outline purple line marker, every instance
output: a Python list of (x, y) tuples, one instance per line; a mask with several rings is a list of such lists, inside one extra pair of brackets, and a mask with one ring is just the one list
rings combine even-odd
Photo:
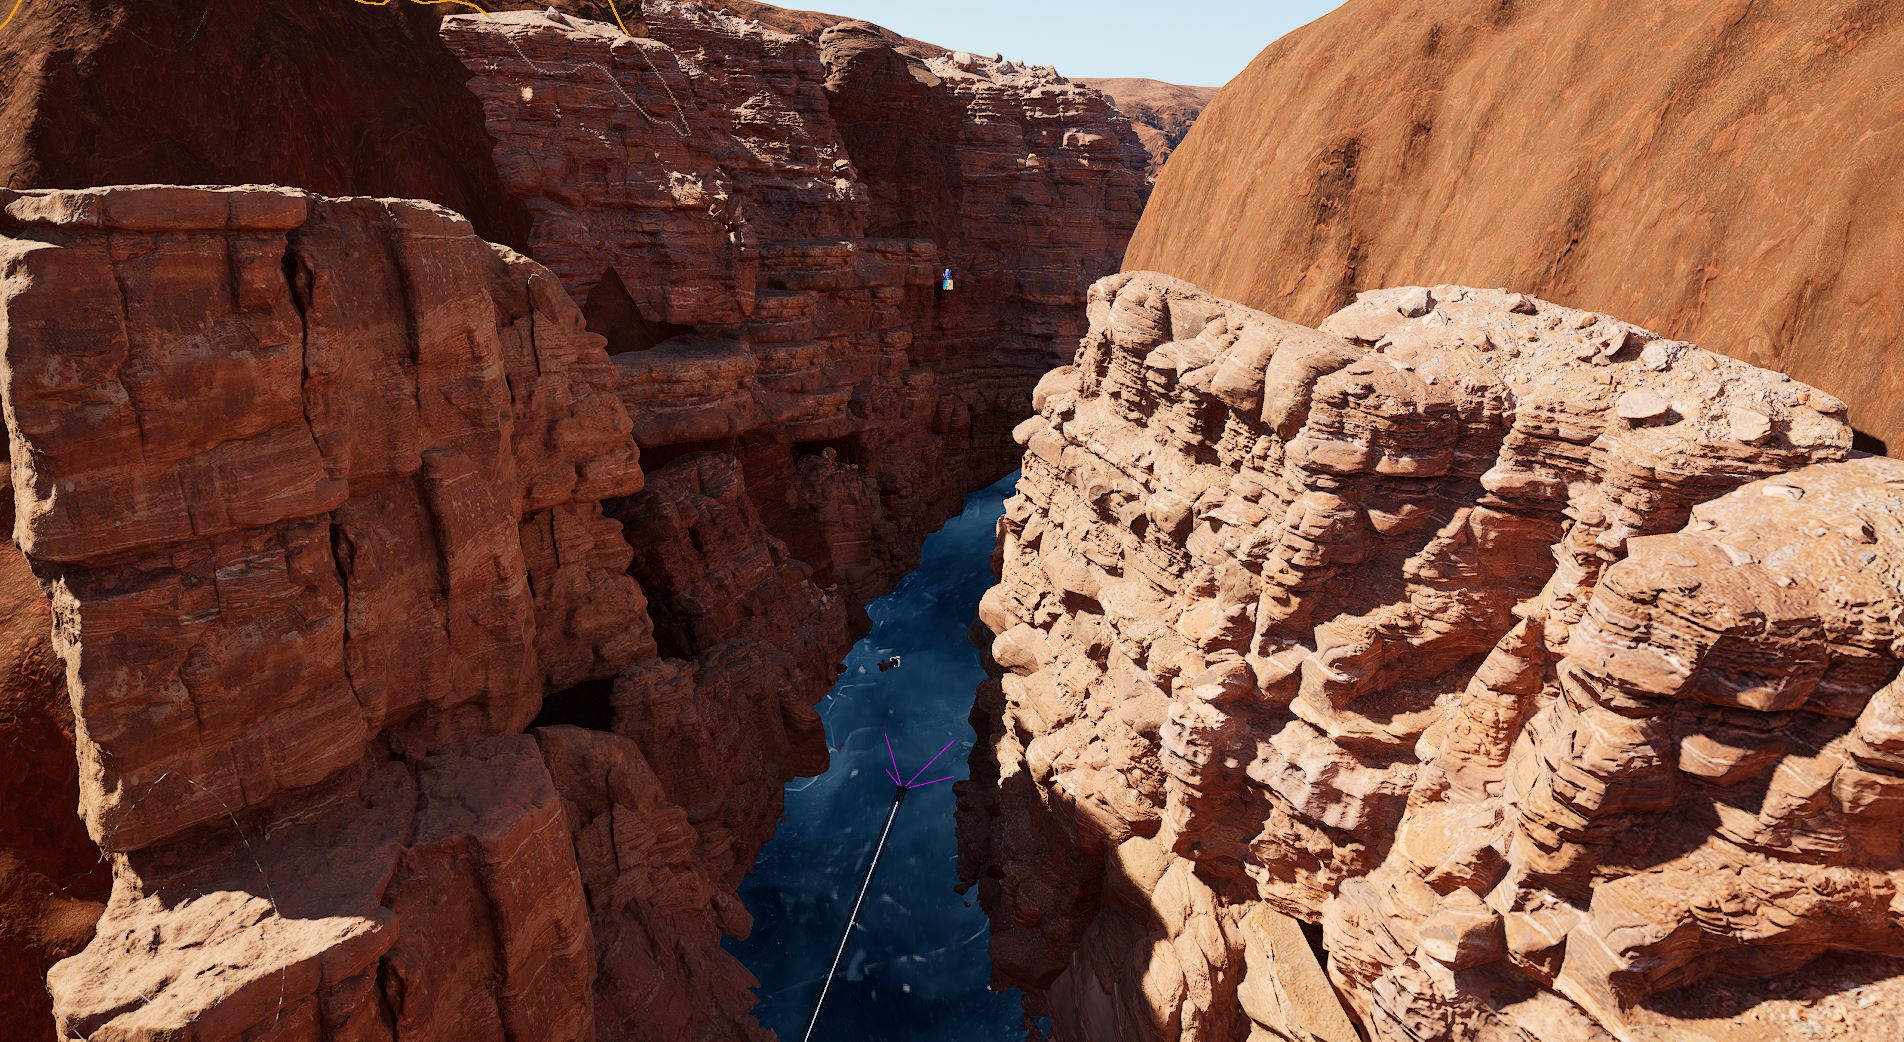
[(915, 780), (941, 756), (953, 744), (956, 738), (947, 740), (949, 741), (909, 779), (905, 782), (905, 787), (910, 788)]
[(911, 778), (901, 783), (898, 777), (899, 767), (889, 734), (884, 734), (891, 768), (882, 768), (895, 786), (892, 804), (880, 837), (875, 846), (858, 895), (848, 916), (838, 947), (815, 1004), (803, 1041), (810, 1042), (832, 983), (838, 972), (878, 864), (897, 815), (909, 791), (955, 780), (956, 775), (948, 775), (920, 783), (917, 779), (955, 743), (957, 737), (950, 739)]
[(919, 777), (956, 742), (956, 738), (951, 739), (909, 779), (901, 781), (896, 757), (889, 734), (883, 733), (888, 750), (891, 767), (885, 770), (888, 778), (902, 791), (908, 791), (914, 788), (921, 788), (947, 781), (956, 780), (956, 776), (950, 775), (924, 782), (918, 782)]
[(914, 789), (926, 787), (943, 782), (955, 780), (956, 776), (946, 776), (907, 787), (910, 789)]

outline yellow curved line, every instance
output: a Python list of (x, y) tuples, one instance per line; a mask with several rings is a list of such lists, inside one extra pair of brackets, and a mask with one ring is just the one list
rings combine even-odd
[[(488, 17), (489, 12), (470, 0), (410, 0), (410, 2), (423, 6), (435, 5), (448, 3), (469, 8)], [(607, 0), (617, 25), (625, 35), (632, 37), (620, 13), (615, 0)], [(353, 2), (366, 6), (388, 6), (393, 0), (353, 0)], [(25, 0), (16, 0), (15, 11)], [(4, 28), (5, 23), (0, 23), (0, 28)]]
[(411, 2), (422, 6), (427, 6), (448, 3), (454, 4), (474, 10), (486, 17), (490, 16), (489, 12), (469, 0), (411, 0)]
[[(454, 4), (475, 11), (489, 18), (489, 12), (471, 0), (410, 0), (410, 2), (423, 6), (446, 4)], [(0, 20), (0, 30), (4, 30), (15, 19), (26, 0), (15, 0), (5, 20)], [(632, 37), (620, 13), (615, 0), (608, 0), (615, 22), (625, 35)], [(394, 0), (352, 0), (361, 6), (388, 6)]]
[(630, 33), (622, 19), (617, 6), (614, 0), (608, 0), (612, 12), (618, 25), (626, 35), (632, 37), (632, 33)]
[[(472, 9), (488, 18), (489, 12), (469, 0), (411, 0), (411, 2), (423, 6), (427, 6), (446, 3), (453, 3)], [(393, 0), (352, 0), (356, 3), (365, 6), (388, 6)]]

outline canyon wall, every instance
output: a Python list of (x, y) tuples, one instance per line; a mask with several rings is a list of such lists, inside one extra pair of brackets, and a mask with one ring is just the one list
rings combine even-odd
[[(627, 10), (632, 33), (555, 13), (447, 18), (438, 44), (477, 115), (489, 187), (474, 222), (433, 203), (362, 197), (391, 172), (255, 161), (285, 181), (317, 171), (353, 199), (277, 187), (30, 189), (0, 194), (0, 334), (15, 540), (6, 720), (24, 772), (12, 796), (52, 801), (9, 826), (0, 872), (21, 1030), (47, 1038), (45, 971), (61, 1038), (757, 1038), (748, 973), (719, 947), (750, 924), (733, 891), (778, 820), (780, 784), (826, 766), (824, 733), (810, 705), (829, 688), (870, 598), (882, 593), (965, 494), (1016, 466), (1009, 430), (1029, 410), (1030, 388), (1085, 329), (1080, 307), (1092, 279), (1115, 268), (1142, 203), (1144, 153), (1101, 93), (1005, 63), (904, 54), (876, 27), (847, 23), (810, 40), (681, 3)], [(59, 142), (36, 136), (37, 158), (9, 176), (42, 177)], [(169, 131), (215, 148), (214, 135), (185, 121)], [(483, 241), (513, 213), (512, 250)], [(114, 24), (95, 46), (135, 46)], [(426, 147), (411, 172), (443, 173)]]
[(1132, 121), (1137, 133), (1151, 155), (1150, 178), (1154, 181), (1158, 173), (1184, 139), (1217, 92), (1218, 88), (1179, 85), (1145, 78), (1119, 77), (1115, 78), (1081, 78), (1081, 82), (1105, 92)]
[(1126, 266), (1169, 273), (1251, 306), (1313, 325), (1368, 287), (1440, 282), (1512, 287), (1685, 335), (1711, 349), (1809, 381), (1845, 399), (1874, 452), (1904, 436), (1904, 306), (1890, 284), (1904, 257), (1894, 214), (1904, 207), (1904, 136), (1898, 70), (1904, 67), (1904, 6), (1860, 0), (1672, 0), (1640, 6), (1618, 0), (1470, 0), (1428, 5), (1398, 0), (1354, 0), (1273, 43), (1213, 101), (1162, 174)]
[[(606, 359), (546, 270), (477, 239), (460, 217), (427, 204), (314, 198), (290, 189), (149, 189), (5, 193), (1, 249), (4, 379), (17, 544), (45, 588), (75, 721), (81, 808), (89, 834), (112, 863), (113, 893), (90, 946), (54, 969), (50, 981), (64, 1037), (244, 1037), (247, 1031), (368, 1037), (398, 1021), (408, 1030), (499, 1029), (550, 1018), (553, 1037), (582, 1037), (595, 960), (581, 880), (556, 789), (526, 729), (548, 689), (606, 676), (653, 650), (641, 590), (624, 574), (629, 550), (600, 501), (639, 490), (642, 476)], [(495, 963), (440, 959), (441, 951), (469, 943), (497, 949)]]
[[(650, 0), (643, 14), (651, 39), (631, 39), (600, 23), (529, 13), (449, 18), (444, 37), (473, 73), (507, 187), (531, 212), (530, 253), (550, 265), (608, 343), (641, 448), (663, 460), (707, 450), (727, 456), (766, 526), (856, 603), (870, 599), (909, 567), (922, 536), (954, 511), (965, 493), (1012, 469), (1008, 428), (1029, 410), (1029, 389), (1084, 328), (1077, 306), (1093, 277), (1116, 267), (1141, 205), (1143, 155), (1132, 132), (1102, 94), (1007, 64), (905, 56), (866, 23), (835, 25), (813, 40), (692, 5)], [(948, 267), (956, 289), (937, 288)]]
[[(1001, 580), (980, 606), (996, 671), (973, 714), (983, 736), (961, 802), (962, 869), (991, 913), (997, 973), (1031, 992), (1063, 1040), (1354, 1039), (1346, 1013), (1374, 1040), (1751, 1038), (1763, 988), (1698, 1028), (1672, 1011), (1727, 978), (1785, 975), (1830, 997), (1844, 968), (1813, 958), (1840, 950), (1895, 975), (1901, 954), (1897, 712), (1904, 647), (1904, 463), (1853, 452), (1844, 402), (1806, 385), (1611, 318), (1511, 292), (1442, 286), (1369, 292), (1313, 330), (1234, 304), (1164, 275), (1129, 272), (1098, 283), (1077, 360), (1039, 383), (1035, 415), (1018, 428), (1025, 473), (1000, 525)], [(1810, 1012), (1831, 1037), (1886, 1038), (1896, 1020), (1845, 996)]]

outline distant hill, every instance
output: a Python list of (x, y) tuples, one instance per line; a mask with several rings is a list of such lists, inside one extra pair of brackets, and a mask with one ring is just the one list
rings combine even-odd
[(1367, 288), (1445, 283), (1508, 287), (1558, 302), (1613, 314), (1816, 385), (1846, 400), (1869, 448), (1904, 446), (1904, 224), (1904, 99), (1904, 4), (1845, 0), (1766, 0), (1758, 2), (1575, 0), (1354, 1), (1273, 43), (1215, 98), (1162, 174), (1127, 257), (1128, 270), (1155, 269), (1296, 322), (1317, 323)]
[[(1179, 145), (1202, 110), (1216, 94), (1217, 88), (1178, 85), (1151, 79), (1126, 77), (1122, 78), (1077, 78), (1079, 82), (1108, 93), (1121, 111), (1131, 119), (1142, 142), (1153, 158), (1149, 173), (1152, 180), (1170, 154)], [(822, 12), (782, 8), (750, 0), (710, 0), (708, 6), (761, 22), (789, 32), (814, 36), (829, 26), (854, 19)], [(951, 49), (909, 37), (881, 28), (880, 33), (892, 42), (927, 56), (951, 53)], [(1016, 56), (1035, 62), (1040, 58), (1036, 55)]]
[(1151, 79), (1127, 78), (1084, 78), (1080, 81), (1109, 94), (1120, 110), (1132, 119), (1140, 138), (1153, 157), (1151, 172), (1153, 179), (1174, 150), (1179, 146), (1204, 109), (1215, 96), (1219, 88), (1179, 85)]

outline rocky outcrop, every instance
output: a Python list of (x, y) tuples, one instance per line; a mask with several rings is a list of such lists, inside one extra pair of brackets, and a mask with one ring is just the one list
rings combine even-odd
[[(1043, 72), (965, 56), (922, 59), (897, 49), (885, 32), (862, 22), (831, 26), (816, 41), (690, 4), (652, 0), (644, 6), (645, 39), (601, 23), (543, 12), (448, 18), (444, 38), (469, 68), (496, 143), (496, 166), (533, 217), (528, 249), (555, 270), (609, 344), (642, 450), (663, 459), (713, 451), (739, 464), (736, 477), (760, 519), (824, 585), (838, 584), (857, 608), (908, 568), (922, 536), (954, 511), (964, 493), (1011, 469), (1009, 425), (1029, 410), (1029, 388), (1083, 330), (1078, 307), (1092, 278), (1116, 267), (1141, 203), (1142, 151), (1105, 96)], [(954, 270), (956, 289), (936, 289), (942, 269)]]
[(477, 239), (460, 217), (423, 204), (317, 200), (292, 190), (143, 189), (8, 194), (6, 396), (18, 544), (48, 585), (80, 729), (82, 800), (94, 839), (113, 853), (143, 849), (327, 779), (379, 745), (402, 750), (527, 726), (545, 690), (612, 673), (649, 646), (642, 599), (598, 501), (639, 490), (642, 476), (606, 360), (546, 271)]
[(1217, 92), (1217, 88), (1179, 85), (1145, 78), (1121, 77), (1117, 78), (1084, 78), (1079, 81), (1106, 93), (1131, 120), (1140, 139), (1152, 156), (1148, 176), (1154, 182), (1158, 173), (1184, 139)]
[(1845, 399), (1869, 449), (1896, 453), (1904, 434), (1904, 306), (1891, 283), (1904, 251), (1895, 223), (1875, 217), (1904, 208), (1904, 183), (1892, 173), (1904, 155), (1904, 135), (1894, 105), (1897, 69), (1904, 66), (1904, 7), (1853, 0), (1668, 1), (1639, 7), (1616, 0), (1472, 0), (1423, 6), (1403, 0), (1353, 0), (1272, 44), (1212, 102), (1164, 172), (1131, 249), (1126, 270), (1154, 269), (1305, 324), (1318, 322), (1367, 287), (1443, 281), (1516, 288), (1678, 332), (1711, 349), (1801, 378)]
[[(595, 958), (562, 807), (533, 741), (516, 734), (536, 717), (545, 689), (614, 673), (654, 649), (624, 543), (599, 501), (639, 489), (642, 476), (606, 358), (546, 269), (477, 239), (460, 217), (422, 203), (321, 199), (286, 189), (138, 189), (5, 193), (0, 288), (16, 541), (44, 585), (74, 710), (82, 815), (113, 868), (113, 894), (91, 944), (52, 973), (56, 1013), (67, 1037), (245, 1037), (248, 1030), (314, 1031), (321, 1020), (347, 1038), (466, 1030), (492, 1034), (546, 1021), (553, 1037), (587, 1038)], [(441, 958), (463, 947), (494, 959)]]
[[(8, 719), (64, 807), (9, 831), (0, 871), (30, 1006), (47, 963), (58, 1029), (69, 1038), (757, 1038), (748, 973), (719, 946), (751, 925), (733, 890), (774, 828), (783, 781), (826, 766), (825, 736), (810, 704), (830, 687), (864, 602), (885, 589), (964, 494), (1015, 465), (1009, 434), (1039, 376), (1083, 329), (1078, 307), (1092, 278), (1115, 267), (1140, 205), (1142, 152), (1103, 95), (1041, 73), (963, 57), (931, 66), (868, 27), (841, 26), (818, 43), (684, 5), (651, 2), (621, 29), (555, 14), (474, 16), (444, 26), (494, 133), (493, 167), (535, 260), (484, 241), (465, 218), (432, 204), (275, 188), (34, 190), (0, 194), (0, 348), (17, 548), (20, 664), (8, 682)], [(898, 143), (930, 130), (930, 178)], [(49, 903), (25, 890), (57, 876), (71, 895)], [(935, 275), (950, 265), (960, 285), (941, 295)], [(928, 96), (883, 94), (902, 81)]]
[[(1299, 982), (1324, 966), (1347, 1010), (1374, 1039), (1703, 1037), (1664, 1011), (1717, 976), (1807, 975), (1809, 959), (1833, 951), (1904, 955), (1891, 907), (1903, 882), (1887, 724), (1904, 650), (1904, 463), (1852, 453), (1844, 403), (1803, 384), (1609, 318), (1509, 292), (1446, 286), (1369, 292), (1315, 330), (1281, 321), (1153, 273), (1099, 282), (1078, 359), (1039, 384), (1036, 415), (1019, 428), (1025, 475), (1001, 525), (1002, 580), (981, 605), (998, 673), (974, 713), (984, 733), (962, 809), (962, 866), (992, 913), (997, 969), (1054, 1018), (1060, 1039), (1352, 1038), (1341, 1013)], [(1284, 916), (1309, 923), (1315, 954)]]
[(112, 865), (113, 893), (91, 943), (50, 975), (65, 1037), (232, 1039), (324, 1029), (337, 1038), (665, 1038), (687, 1029), (752, 1038), (750, 977), (718, 945), (750, 924), (732, 891), (776, 820), (780, 782), (826, 764), (813, 700), (831, 684), (844, 605), (762, 529), (725, 457), (688, 456), (656, 469), (647, 490), (613, 364), (548, 269), (477, 239), (458, 216), (420, 202), (316, 198), (294, 190), (134, 188), (5, 195), (0, 286), (16, 540), (46, 590), (23, 594), (21, 620), (48, 625), (71, 689), (84, 821)]

